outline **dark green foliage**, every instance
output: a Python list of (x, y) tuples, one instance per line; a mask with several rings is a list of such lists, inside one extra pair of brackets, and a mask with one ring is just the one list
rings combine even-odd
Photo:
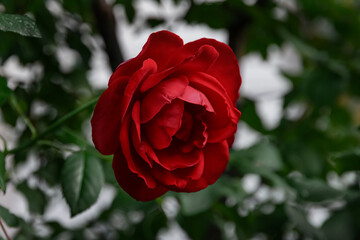
[(6, 79), (0, 76), (0, 107), (5, 103), (10, 96), (11, 95), (11, 91), (7, 86)]
[(28, 184), (24, 182), (17, 185), (18, 190), (22, 193), (27, 200), (27, 201), (29, 205), (29, 211), (32, 213), (40, 214), (40, 215), (44, 214), (44, 211), (46, 207), (46, 204), (47, 200), (45, 194), (39, 189), (35, 189), (31, 188), (27, 185)]

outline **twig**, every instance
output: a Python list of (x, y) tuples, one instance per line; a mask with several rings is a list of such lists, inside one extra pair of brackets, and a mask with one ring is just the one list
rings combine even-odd
[(97, 28), (103, 39), (105, 44), (105, 49), (108, 56), (111, 67), (113, 71), (115, 70), (120, 63), (124, 61), (124, 60), (119, 44), (116, 34), (116, 20), (111, 7), (107, 4), (105, 0), (93, 0), (93, 12)]
[(0, 217), (0, 224), (1, 228), (4, 233), (7, 240), (11, 240), (11, 239), (8, 234), (5, 228), (5, 226), (4, 226), (2, 221)]

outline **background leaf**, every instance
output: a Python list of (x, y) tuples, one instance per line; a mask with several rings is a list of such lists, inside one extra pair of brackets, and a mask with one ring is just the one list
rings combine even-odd
[(67, 158), (64, 165), (62, 169), (62, 175), (61, 184), (64, 196), (71, 209), (71, 215), (73, 216), (89, 208), (93, 204), (94, 204), (98, 197), (104, 182), (104, 176), (101, 164), (99, 162), (94, 156), (90, 156), (83, 152), (79, 152), (73, 154)]
[(0, 217), (5, 221), (7, 225), (11, 227), (15, 227), (19, 226), (19, 221), (18, 217), (13, 214), (7, 209), (4, 207), (0, 205)]
[(9, 31), (17, 33), (24, 36), (34, 37), (41, 38), (41, 34), (39, 30), (36, 25), (35, 21), (33, 21), (30, 17), (13, 14), (5, 14), (1, 13), (0, 16), (0, 30), (3, 31)]
[(11, 94), (11, 90), (7, 87), (7, 83), (6, 79), (0, 76), (0, 108), (10, 96)]

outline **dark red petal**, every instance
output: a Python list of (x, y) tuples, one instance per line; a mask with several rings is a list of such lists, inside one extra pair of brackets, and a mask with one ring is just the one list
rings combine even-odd
[(199, 160), (197, 164), (191, 167), (185, 168), (180, 168), (175, 170), (174, 172), (175, 172), (177, 176), (181, 176), (183, 178), (195, 180), (198, 180), (203, 175), (205, 162), (204, 159), (204, 155), (203, 151), (200, 151)]
[(203, 118), (207, 125), (209, 133), (209, 142), (216, 142), (221, 141), (230, 137), (235, 133), (237, 126), (238, 121), (240, 117), (240, 113), (233, 105), (231, 101), (226, 92), (219, 82), (213, 77), (207, 74), (203, 73), (194, 73), (189, 75), (190, 83), (193, 87), (204, 93), (212, 105), (215, 111), (215, 114), (211, 113), (205, 113)]
[(222, 142), (214, 144), (207, 144), (203, 150), (205, 163), (204, 170), (203, 174), (199, 180), (189, 180), (187, 186), (181, 191), (188, 192), (193, 192), (198, 191), (205, 188), (209, 185), (213, 184), (222, 174), (226, 169), (229, 158), (229, 148), (228, 144), (226, 140), (222, 141)]
[(200, 149), (195, 149), (192, 151), (188, 153), (183, 153), (181, 150), (179, 145), (175, 142), (172, 142), (174, 143), (170, 145), (170, 147), (162, 150), (156, 151), (156, 154), (159, 160), (159, 164), (164, 168), (168, 170), (174, 170), (178, 168), (182, 168), (191, 167), (199, 163), (201, 157), (200, 155), (202, 154)]
[(221, 141), (225, 139), (229, 139), (229, 141), (232, 139), (237, 129), (237, 124), (231, 121), (227, 125), (222, 128), (217, 129), (215, 128), (210, 128), (208, 131), (208, 143), (216, 143)]
[(184, 64), (181, 68), (182, 71), (187, 71), (191, 72), (193, 71), (208, 72), (208, 71), (213, 65), (217, 60), (219, 56), (219, 53), (213, 46), (209, 45), (203, 45), (198, 48), (198, 50), (194, 51), (195, 55), (192, 59)]
[(115, 153), (113, 161), (113, 168), (115, 175), (116, 179), (119, 184), (130, 196), (139, 201), (148, 201), (153, 200), (160, 196), (164, 194), (168, 191), (164, 186), (158, 185), (152, 189), (147, 186), (142, 178), (139, 177), (128, 169), (127, 163), (123, 154), (121, 151)]
[(184, 76), (180, 76), (178, 77), (166, 80), (160, 83), (155, 87), (150, 90), (143, 99), (141, 106), (141, 123), (147, 122), (153, 118), (165, 105), (170, 103), (176, 98), (180, 96), (183, 92), (188, 84), (188, 79)]
[(185, 90), (181, 96), (179, 98), (189, 103), (195, 104), (197, 105), (204, 106), (206, 110), (210, 112), (214, 112), (214, 110), (211, 104), (207, 98), (203, 93), (196, 89), (190, 86), (186, 86)]
[(145, 181), (146, 185), (150, 188), (154, 188), (158, 185), (157, 184), (155, 180), (151, 175), (149, 169), (151, 168), (146, 164), (146, 160), (142, 159), (136, 152), (134, 149), (134, 146), (130, 145), (130, 136), (131, 116), (127, 114), (121, 126), (120, 131), (120, 136), (119, 138), (122, 151), (127, 163), (128, 168), (134, 173), (136, 174)]
[(184, 168), (178, 168), (171, 171), (165, 169), (158, 165), (155, 165), (153, 169), (151, 169), (153, 174), (157, 181), (164, 185), (170, 190), (182, 192), (188, 181), (193, 180), (198, 180), (203, 175), (204, 167), (204, 154), (200, 149), (197, 156), (199, 159), (197, 164), (193, 166)]
[(195, 123), (194, 129), (193, 131), (191, 140), (194, 144), (196, 146), (199, 148), (203, 148), (207, 142), (208, 138), (207, 125), (200, 119), (196, 118)]
[(136, 101), (133, 107), (132, 112), (132, 120), (133, 120), (131, 128), (131, 139), (134, 147), (137, 152), (140, 156), (142, 158), (148, 163), (151, 168), (153, 164), (153, 162), (148, 158), (147, 153), (149, 150), (148, 148), (150, 147), (148, 143), (142, 141), (141, 136), (140, 115), (140, 101)]
[(125, 115), (130, 103), (133, 98), (136, 91), (140, 83), (145, 79), (151, 74), (157, 71), (157, 64), (152, 59), (148, 59), (143, 62), (143, 63), (142, 67), (133, 74), (130, 79), (124, 91), (124, 95), (123, 100), (121, 103), (121, 114), (122, 120)]
[(206, 45), (201, 47), (191, 55), (186, 58), (187, 59), (182, 60), (181, 54), (176, 54), (174, 58), (178, 58), (179, 60), (177, 64), (172, 65), (167, 69), (152, 75), (144, 81), (140, 87), (140, 92), (145, 92), (158, 84), (165, 78), (171, 75), (176, 76), (181, 75), (185, 75), (190, 72), (206, 72), (211, 67), (218, 57), (219, 55), (214, 47)]
[(103, 92), (97, 103), (91, 120), (92, 128), (92, 136), (95, 147), (104, 155), (109, 155), (114, 154), (116, 150), (119, 146), (119, 142), (118, 137), (120, 129), (120, 122), (121, 118), (120, 113), (120, 104), (123, 98), (123, 92), (128, 79), (127, 77), (123, 77), (116, 82)]
[(181, 127), (177, 133), (176, 132), (176, 137), (179, 139), (184, 141), (187, 142), (191, 135), (191, 131), (193, 127), (194, 122), (193, 117), (191, 114), (186, 111), (184, 111), (183, 116)]
[(226, 90), (234, 106), (239, 96), (239, 90), (241, 83), (241, 78), (239, 70), (239, 65), (235, 55), (229, 46), (223, 43), (217, 41), (213, 39), (208, 39), (204, 38), (196, 41), (185, 44), (182, 51), (187, 52), (189, 55), (197, 51), (201, 46), (208, 45), (212, 46), (218, 51), (219, 55), (212, 67), (205, 72), (219, 80)]
[(160, 112), (150, 121), (144, 124), (143, 127), (146, 138), (154, 149), (163, 149), (169, 146), (172, 140), (172, 136), (177, 132), (181, 125), (181, 122), (184, 109), (184, 102), (176, 98), (172, 103), (168, 104), (162, 108)]
[(109, 85), (120, 76), (130, 76), (142, 66), (143, 61), (149, 58), (153, 59), (157, 63), (159, 71), (161, 71), (169, 66), (170, 57), (174, 55), (173, 53), (183, 46), (183, 42), (181, 38), (175, 34), (167, 31), (160, 31), (151, 34), (143, 47), (141, 52), (136, 57), (125, 62), (120, 64), (109, 81)]
[(182, 189), (183, 188), (187, 185), (187, 180), (185, 179), (180, 178), (174, 174), (172, 172), (165, 169), (158, 165), (154, 165), (153, 169), (152, 167), (151, 170), (151, 171), (154, 177), (155, 177), (157, 181), (168, 188), (169, 186), (173, 186), (173, 187)]

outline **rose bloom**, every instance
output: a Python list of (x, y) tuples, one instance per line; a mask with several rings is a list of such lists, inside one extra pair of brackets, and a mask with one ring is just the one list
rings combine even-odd
[(168, 31), (161, 31), (151, 34), (139, 55), (119, 65), (110, 78), (107, 88), (101, 96), (95, 108), (91, 122), (92, 126), (92, 135), (95, 146), (102, 154), (109, 155), (114, 154), (113, 169), (119, 185), (131, 196), (137, 200), (146, 201), (153, 200), (170, 190), (178, 192), (196, 192), (216, 182), (226, 168), (229, 157), (229, 147), (233, 142), (240, 114), (235, 104), (239, 96), (239, 90), (241, 83), (238, 62), (232, 50), (225, 44), (212, 39), (203, 38), (184, 45), (180, 37)]

